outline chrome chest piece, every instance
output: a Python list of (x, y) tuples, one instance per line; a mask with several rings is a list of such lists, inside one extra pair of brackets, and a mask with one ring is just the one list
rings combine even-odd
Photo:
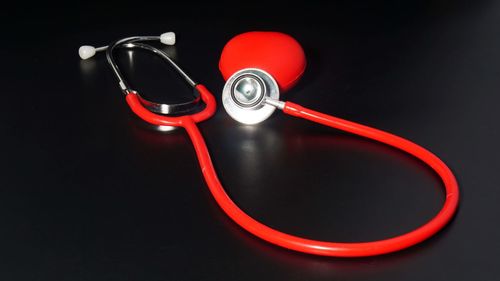
[(234, 73), (227, 81), (223, 89), (222, 96), (222, 102), (225, 109), (232, 118), (242, 123), (250, 125), (259, 123), (270, 117), (276, 108), (281, 106), (279, 100), (279, 89), (278, 85), (272, 76), (268, 73), (260, 69), (252, 68), (246, 68)]

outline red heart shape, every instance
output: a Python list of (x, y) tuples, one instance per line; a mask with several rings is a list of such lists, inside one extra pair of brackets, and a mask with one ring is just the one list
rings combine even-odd
[(298, 42), (293, 38), (286, 34), (278, 32), (264, 32), (254, 31), (240, 34), (232, 38), (225, 46), (222, 52), (219, 63), (219, 68), (225, 81), (237, 71), (247, 68), (255, 68), (263, 70), (270, 74), (276, 80), (281, 92), (285, 92), (296, 84), (304, 72), (306, 65), (306, 61), (304, 51)]

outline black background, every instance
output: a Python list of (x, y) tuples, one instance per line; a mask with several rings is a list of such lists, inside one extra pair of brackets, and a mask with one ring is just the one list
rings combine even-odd
[[(406, 1), (274, 3), (264, 1), (203, 3), (144, 3), (107, 2), (103, 3), (22, 3), (16, 7), (2, 9), (1, 76), (0, 201), (0, 280), (499, 280), (500, 227), (498, 221), (500, 192), (498, 179), (500, 131), (498, 127), (500, 78), (500, 3), (493, 1)], [(459, 180), (462, 198), (457, 216), (442, 232), (424, 243), (401, 252), (383, 256), (358, 259), (325, 258), (296, 253), (270, 245), (246, 233), (223, 214), (207, 190), (189, 140), (184, 131), (159, 132), (131, 114), (102, 55), (81, 62), (76, 51), (81, 44), (102, 45), (119, 38), (134, 35), (155, 35), (172, 30), (178, 34), (177, 46), (164, 48), (194, 77), (211, 89), (219, 101), (224, 82), (217, 70), (218, 57), (224, 44), (234, 35), (251, 30), (278, 30), (294, 36), (304, 47), (309, 65), (301, 82), (282, 97), (311, 108), (393, 132), (414, 141), (436, 153), (452, 168)], [(297, 235), (332, 241), (366, 241), (401, 234), (426, 222), (438, 211), (444, 198), (438, 178), (422, 164), (403, 153), (369, 141), (277, 113), (258, 126), (243, 126), (230, 119), (219, 105), (216, 116), (200, 125), (221, 180), (232, 197), (245, 211), (266, 224)], [(165, 101), (184, 101), (189, 91), (167, 66), (139, 51), (131, 55), (121, 52), (120, 62), (132, 84), (142, 92)]]

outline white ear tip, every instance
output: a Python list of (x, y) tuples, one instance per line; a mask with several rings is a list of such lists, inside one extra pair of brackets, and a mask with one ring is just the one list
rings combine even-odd
[(174, 45), (176, 41), (176, 37), (174, 32), (167, 32), (162, 34), (161, 33), (160, 39), (161, 43), (168, 45)]
[(79, 51), (79, 56), (84, 60), (89, 58), (95, 55), (96, 51), (95, 47), (86, 45), (80, 47), (78, 53)]

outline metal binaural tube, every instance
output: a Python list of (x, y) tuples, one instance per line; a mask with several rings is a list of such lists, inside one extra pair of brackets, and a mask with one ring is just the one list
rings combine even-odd
[[(141, 41), (150, 41), (157, 40), (167, 45), (173, 45), (176, 38), (172, 38), (172, 34), (165, 33), (160, 36), (137, 36), (124, 38), (116, 41), (107, 46), (103, 46), (96, 48), (89, 46), (82, 46), (79, 50), (80, 58), (86, 59), (92, 56), (97, 52), (106, 51), (107, 61), (119, 83), (120, 88), (125, 95), (133, 94), (138, 96), (141, 103), (150, 111), (161, 114), (178, 114), (188, 112), (197, 108), (200, 104), (200, 94), (197, 88), (197, 83), (182, 70), (164, 51), (145, 43), (141, 43)], [(114, 52), (116, 48), (121, 48), (134, 49), (139, 48), (153, 53), (167, 61), (170, 66), (193, 88), (193, 99), (186, 102), (174, 103), (170, 104), (164, 103), (158, 103), (147, 99), (141, 96), (136, 90), (132, 89), (121, 72), (114, 58)]]
[(123, 76), (120, 71), (117, 65), (113, 55), (114, 49), (122, 47), (131, 49), (138, 48), (144, 49), (152, 52), (159, 56), (168, 62), (185, 81), (192, 87), (196, 86), (197, 83), (182, 70), (165, 52), (147, 44), (137, 43), (139, 41), (147, 41), (160, 40), (160, 36), (137, 36), (131, 37), (124, 38), (114, 42), (107, 46), (103, 46), (95, 49), (98, 51), (102, 51), (106, 50), (106, 55), (108, 63), (111, 67), (114, 73), (118, 80), (120, 87), (125, 94), (127, 94), (134, 91), (128, 84)]

